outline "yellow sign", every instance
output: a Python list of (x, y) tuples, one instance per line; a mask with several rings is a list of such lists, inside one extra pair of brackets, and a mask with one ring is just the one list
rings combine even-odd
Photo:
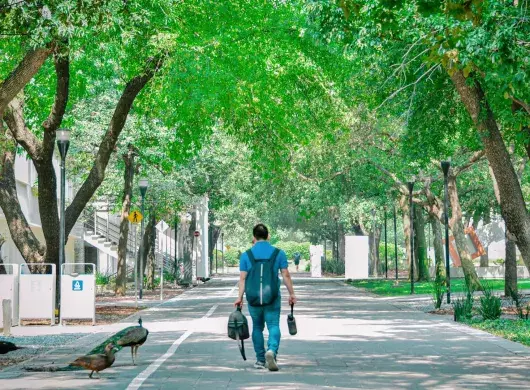
[(142, 221), (143, 217), (141, 213), (139, 211), (135, 210), (135, 211), (130, 212), (128, 218), (131, 223), (139, 223)]

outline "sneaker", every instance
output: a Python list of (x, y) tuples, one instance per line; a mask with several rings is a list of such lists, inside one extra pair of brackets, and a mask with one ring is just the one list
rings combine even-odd
[(268, 350), (265, 355), (267, 368), (270, 370), (268, 371), (278, 371), (279, 369), (277, 364), (275, 355), (273, 351), (272, 350)]
[(254, 365), (254, 368), (259, 369), (265, 369), (265, 362), (257, 361), (256, 361)]

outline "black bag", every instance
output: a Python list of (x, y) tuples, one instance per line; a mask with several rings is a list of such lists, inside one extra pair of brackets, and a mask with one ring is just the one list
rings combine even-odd
[(297, 333), (297, 327), (293, 312), (294, 312), (294, 305), (291, 305), (291, 315), (290, 313), (287, 317), (287, 323), (290, 335), (296, 335)]
[(239, 349), (244, 360), (246, 360), (246, 357), (244, 347), (244, 341), (250, 337), (248, 323), (247, 319), (244, 315), (241, 310), (241, 306), (238, 306), (234, 312), (230, 314), (228, 322), (228, 337), (234, 340), (237, 340)]
[(279, 290), (279, 280), (278, 275), (274, 273), (274, 268), (277, 257), (280, 251), (276, 248), (269, 259), (256, 259), (250, 249), (246, 252), (252, 266), (248, 273), (245, 283), (245, 292), (248, 303), (252, 306), (264, 306), (272, 304), (278, 296)]

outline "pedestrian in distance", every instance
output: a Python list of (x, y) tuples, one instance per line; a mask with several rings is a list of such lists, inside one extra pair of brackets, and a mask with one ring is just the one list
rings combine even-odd
[(296, 265), (296, 272), (299, 272), (299, 266), (301, 258), (301, 254), (299, 252), (295, 252), (293, 256), (295, 267)]
[[(280, 344), (281, 334), (279, 325), (281, 308), (280, 281), (278, 275), (281, 271), (284, 283), (289, 293), (289, 305), (294, 305), (297, 301), (288, 267), (287, 257), (285, 252), (276, 248), (269, 243), (269, 232), (266, 226), (262, 224), (254, 226), (253, 233), (255, 243), (252, 248), (248, 250), (240, 256), (240, 275), (238, 299), (234, 302), (235, 307), (243, 305), (243, 296), (245, 295), (249, 305), (249, 312), (253, 323), (252, 340), (257, 360), (253, 367), (260, 369), (268, 369), (272, 371), (278, 371), (277, 357)], [(266, 351), (263, 333), (265, 325), (267, 325), (269, 336)]]

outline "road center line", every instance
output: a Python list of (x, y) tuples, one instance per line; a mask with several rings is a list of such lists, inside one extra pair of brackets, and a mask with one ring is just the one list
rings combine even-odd
[[(188, 330), (176, 340), (174, 342), (170, 347), (165, 354), (160, 357), (134, 378), (131, 382), (127, 388), (127, 390), (132, 390), (139, 389), (146, 380), (168, 359), (176, 352), (178, 348), (187, 338), (193, 334), (193, 330)], [(209, 310), (201, 319), (206, 319), (212, 315), (215, 311), (218, 308), (219, 304), (214, 304)], [(234, 292), (238, 285), (236, 285), (222, 298), (228, 298)]]

